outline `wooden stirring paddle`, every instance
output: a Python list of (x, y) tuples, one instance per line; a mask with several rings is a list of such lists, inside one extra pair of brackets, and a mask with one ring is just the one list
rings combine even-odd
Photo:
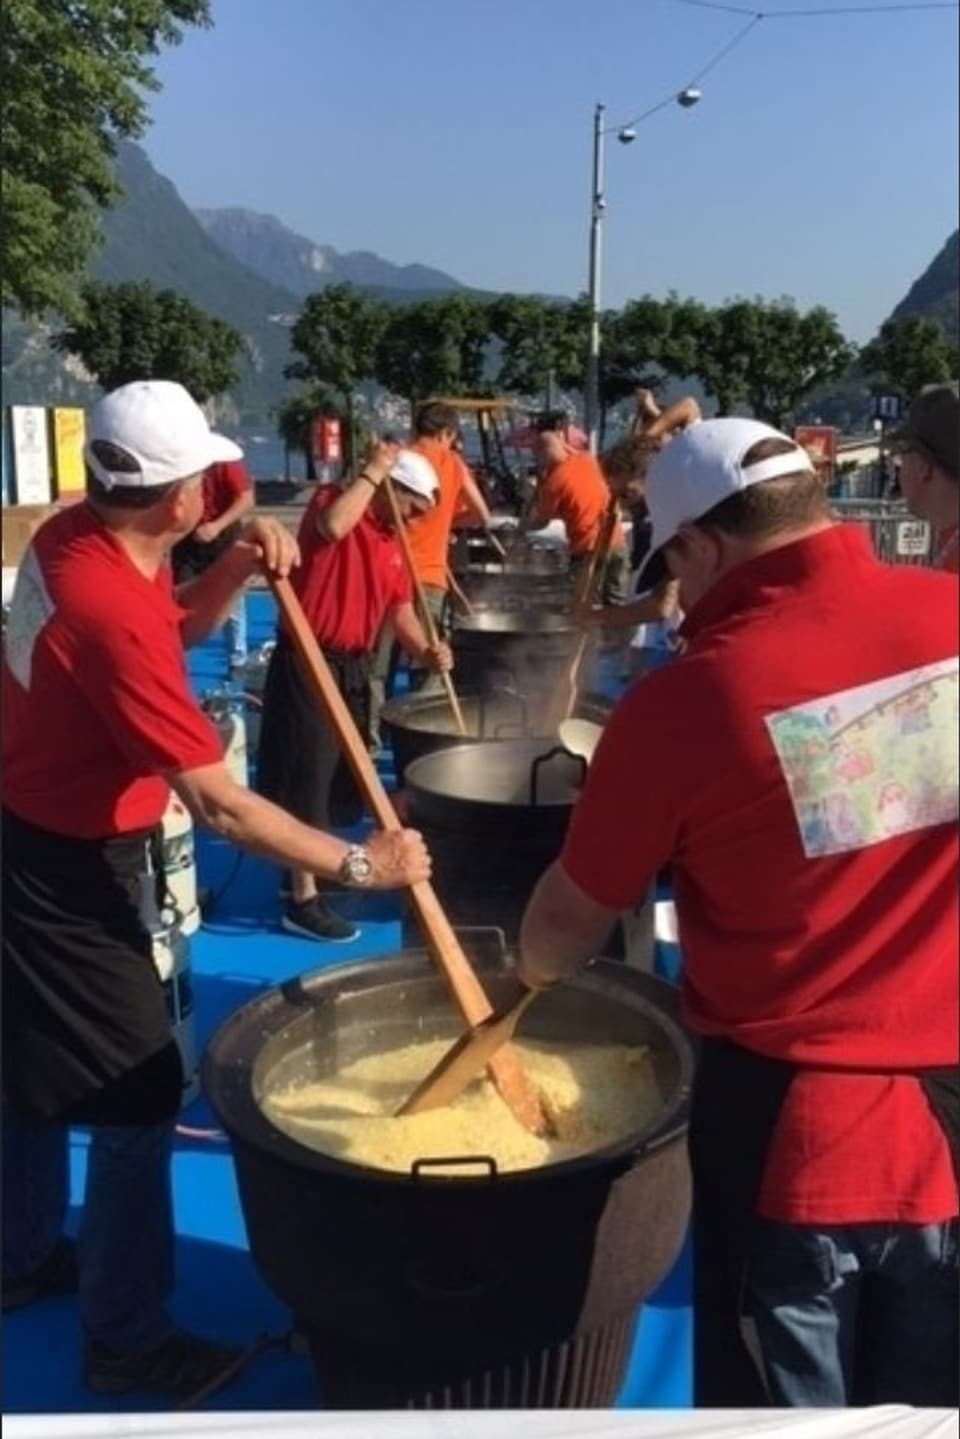
[[(311, 690), (338, 737), (339, 743), (370, 811), (383, 830), (400, 830), (400, 821), (317, 642), (289, 580), (270, 575), (268, 581)], [(477, 975), (462, 948), (430, 883), (422, 880), (408, 887), (411, 899), (430, 951), (447, 983), (462, 1018), (471, 1028), (493, 1015), (492, 1007)], [(488, 1063), (492, 1080), (519, 1122), (535, 1134), (547, 1130), (547, 1123), (538, 1099), (529, 1085), (514, 1051), (501, 1047)]]
[(490, 1064), (496, 1054), (512, 1038), (520, 1018), (539, 991), (531, 989), (511, 1008), (491, 1016), (469, 1029), (459, 1038), (398, 1110), (398, 1116), (410, 1115), (452, 1104), (474, 1078)]
[[(417, 573), (409, 542), (409, 538), (399, 508), (391, 479), (388, 475), (382, 482), (390, 507), (396, 533), (417, 600), (421, 620), (430, 645), (435, 648), (440, 641), (434, 620), (427, 606), (422, 584)], [(457, 694), (450, 673), (444, 672), (441, 678), (459, 733), (466, 737), (467, 730)]]

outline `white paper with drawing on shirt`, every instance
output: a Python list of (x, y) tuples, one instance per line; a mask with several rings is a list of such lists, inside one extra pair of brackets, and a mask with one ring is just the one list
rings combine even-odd
[(958, 661), (956, 657), (843, 691), (767, 716), (766, 724), (789, 789), (805, 854), (810, 858), (846, 852), (957, 819), (960, 776), (960, 740), (958, 736)]

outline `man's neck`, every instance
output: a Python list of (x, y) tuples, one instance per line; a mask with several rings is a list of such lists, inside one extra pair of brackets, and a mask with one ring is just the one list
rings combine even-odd
[(134, 523), (116, 522), (113, 517), (94, 507), (97, 518), (129, 557), (136, 568), (149, 580), (155, 579), (172, 546), (171, 536), (164, 534), (158, 535), (138, 529)]

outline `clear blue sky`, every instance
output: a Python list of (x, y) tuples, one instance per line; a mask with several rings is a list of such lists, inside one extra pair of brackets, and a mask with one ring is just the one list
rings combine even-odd
[[(572, 294), (585, 288), (591, 122), (594, 102), (606, 103), (610, 122), (627, 120), (682, 86), (746, 23), (743, 17), (662, 0), (248, 0), (212, 0), (214, 29), (188, 32), (180, 48), (162, 54), (146, 149), (191, 205), (245, 207), (274, 214), (293, 230), (339, 249), (371, 249), (393, 261), (430, 263), (477, 287)], [(632, 147), (608, 141), (604, 303), (618, 306), (632, 296), (678, 291), (714, 303), (736, 295), (791, 296), (800, 304), (826, 303), (853, 339), (867, 339), (957, 223), (957, 11), (771, 18), (803, 0), (767, 0), (770, 15), (702, 81), (703, 101), (690, 112), (671, 105), (642, 125)]]

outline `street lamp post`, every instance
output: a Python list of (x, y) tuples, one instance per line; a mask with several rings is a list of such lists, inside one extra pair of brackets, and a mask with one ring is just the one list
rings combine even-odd
[(602, 224), (605, 210), (604, 181), (604, 138), (615, 128), (620, 144), (631, 144), (636, 138), (635, 126), (668, 103), (674, 102), (685, 109), (694, 107), (701, 98), (700, 89), (689, 86), (642, 115), (632, 124), (619, 127), (604, 127), (605, 108), (601, 103), (594, 106), (588, 289), (590, 328), (585, 390), (585, 422), (590, 452), (596, 456), (599, 442), (600, 392), (600, 330), (602, 251)]

